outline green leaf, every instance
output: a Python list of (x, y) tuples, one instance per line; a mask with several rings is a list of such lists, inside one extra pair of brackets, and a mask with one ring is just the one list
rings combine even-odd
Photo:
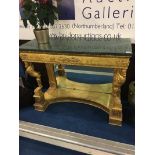
[(50, 18), (49, 19), (49, 23), (52, 25), (54, 25), (54, 18), (52, 17)]
[(58, 8), (54, 6), (52, 6), (53, 11), (56, 13), (58, 13)]
[(35, 16), (33, 15), (31, 15), (29, 19), (30, 24), (36, 28), (37, 28), (37, 20)]
[(29, 18), (30, 14), (30, 12), (26, 10), (24, 10), (23, 13), (25, 18)]
[(46, 11), (43, 9), (39, 9), (41, 10), (38, 10), (37, 14), (38, 12), (38, 17), (41, 21), (42, 20), (46, 17)]
[(45, 4), (40, 4), (38, 1), (34, 0), (35, 1), (29, 0), (24, 0), (24, 2), (25, 2), (23, 7), (24, 9), (24, 17), (25, 17), (23, 21), (24, 26), (27, 27), (27, 22), (28, 20), (30, 24), (36, 28), (37, 28), (39, 25), (42, 29), (44, 25), (48, 25), (47, 26), (50, 24), (52, 25), (54, 24), (54, 20), (57, 20), (58, 19), (57, 15), (58, 11), (57, 7), (53, 6), (52, 1), (53, 0), (49, 0), (49, 3)]
[(48, 27), (49, 23), (49, 20), (50, 19), (46, 18), (45, 17), (44, 22)]
[(26, 29), (28, 24), (27, 22), (27, 19), (23, 19), (23, 23), (25, 27)]

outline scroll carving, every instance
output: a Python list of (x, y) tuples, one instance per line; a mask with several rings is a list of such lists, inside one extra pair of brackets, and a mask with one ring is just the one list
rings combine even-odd
[(34, 91), (35, 105), (36, 103), (39, 104), (43, 104), (44, 102), (44, 93), (42, 91), (42, 86), (43, 88), (41, 81), (41, 76), (39, 72), (38, 74), (38, 72), (34, 70), (34, 66), (31, 64), (33, 63), (25, 62), (26, 73), (35, 78), (36, 78), (37, 84), (38, 86)]
[(122, 107), (120, 95), (121, 93), (121, 87), (124, 82), (125, 82), (126, 76), (126, 69), (122, 69), (118, 68), (119, 69), (114, 69), (113, 85), (112, 92), (111, 106), (109, 116), (109, 120), (110, 124), (114, 124), (121, 125), (122, 119)]
[(120, 99), (121, 89), (122, 84), (125, 82), (126, 76), (126, 69), (114, 69), (113, 85), (112, 92), (114, 106), (116, 104), (120, 104), (121, 103)]

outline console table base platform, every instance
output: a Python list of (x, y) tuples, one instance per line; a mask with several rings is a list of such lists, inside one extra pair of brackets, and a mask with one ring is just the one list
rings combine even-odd
[[(57, 87), (49, 87), (47, 91), (44, 94), (44, 100), (45, 100), (43, 104), (37, 103), (34, 104), (35, 110), (40, 111), (45, 111), (48, 106), (57, 102), (68, 102), (75, 101), (75, 102), (88, 104), (101, 109), (109, 114), (112, 106), (110, 103), (111, 103), (112, 85), (112, 83), (100, 84), (92, 84), (80, 83), (72, 81), (68, 79), (64, 76), (58, 76), (56, 79), (57, 83)], [(121, 119), (109, 117), (109, 123), (112, 124), (117, 125), (121, 125)], [(121, 111), (121, 109), (116, 109), (117, 111)], [(34, 97), (36, 97), (35, 94)]]

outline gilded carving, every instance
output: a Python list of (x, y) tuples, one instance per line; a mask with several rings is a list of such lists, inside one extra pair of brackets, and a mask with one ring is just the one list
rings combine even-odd
[(40, 73), (39, 73), (34, 70), (34, 66), (31, 64), (33, 63), (25, 62), (25, 66), (27, 74), (28, 74), (33, 77), (36, 78), (36, 79), (38, 86), (34, 91), (34, 93), (35, 103), (39, 104), (43, 104), (44, 102), (44, 95), (42, 91), (42, 86), (43, 88), (41, 81), (41, 77)]
[(55, 87), (56, 88), (57, 87), (57, 83), (55, 74), (54, 69), (54, 64), (45, 64), (46, 66), (47, 73), (50, 87)]
[(119, 110), (115, 109), (117, 110), (113, 109), (111, 113), (111, 115), (117, 117), (117, 118), (121, 118), (122, 114), (121, 110)]
[(41, 77), (40, 73), (39, 73), (34, 70), (34, 66), (30, 63), (27, 63), (25, 62), (26, 71), (30, 76), (35, 77), (37, 82), (38, 86), (42, 88)]
[(121, 87), (124, 82), (125, 82), (126, 76), (126, 69), (114, 69), (113, 84), (113, 92), (112, 93), (114, 97), (119, 97), (120, 98)]
[(126, 65), (127, 67), (129, 63), (130, 62), (123, 59), (120, 59), (116, 61), (116, 64), (122, 66), (126, 67)]
[(36, 103), (39, 104), (43, 104), (44, 102), (44, 94), (41, 89), (41, 87), (37, 87), (34, 91), (34, 96), (33, 96), (35, 99), (35, 105)]
[(64, 66), (60, 64), (58, 66), (58, 75), (60, 76), (64, 76), (65, 74)]
[(66, 63), (73, 64), (81, 62), (80, 61), (78, 58), (74, 57), (61, 57), (61, 55), (58, 59), (58, 61), (63, 63), (66, 64)]
[[(122, 107), (120, 93), (121, 95), (121, 87), (124, 82), (125, 82), (126, 76), (126, 69), (121, 69), (117, 68), (119, 69), (114, 69), (113, 83), (112, 88), (112, 97), (111, 104), (112, 104), (109, 116), (109, 120), (111, 124), (121, 124), (122, 118)], [(117, 120), (116, 122), (114, 121)]]

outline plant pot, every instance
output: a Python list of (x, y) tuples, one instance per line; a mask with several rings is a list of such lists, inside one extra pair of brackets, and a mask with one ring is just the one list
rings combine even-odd
[(48, 44), (49, 42), (49, 29), (48, 28), (46, 29), (34, 29), (34, 33), (37, 41), (39, 45), (40, 44)]
[(41, 44), (38, 44), (39, 49), (46, 50), (50, 49), (50, 44), (48, 42), (47, 44), (45, 43)]

